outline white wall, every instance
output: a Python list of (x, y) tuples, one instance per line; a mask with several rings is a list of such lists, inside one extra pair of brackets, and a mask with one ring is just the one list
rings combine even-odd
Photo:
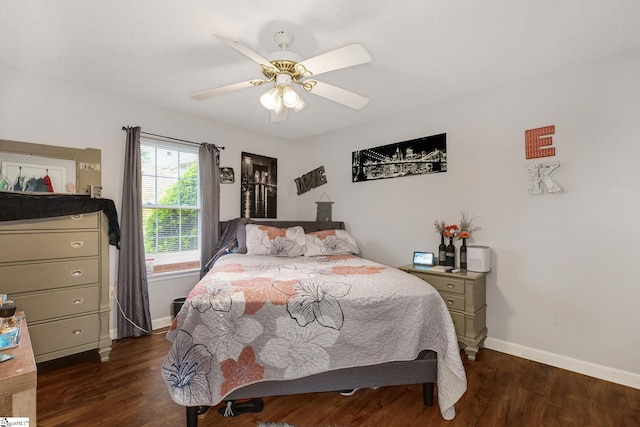
[[(439, 219), (457, 223), (462, 209), (480, 217), (475, 222), (483, 228), (472, 236), (471, 244), (483, 244), (492, 247), (492, 272), (488, 277), (488, 347), (519, 355), (640, 388), (640, 284), (632, 268), (640, 258), (638, 239), (640, 235), (640, 198), (638, 193), (640, 148), (640, 52), (633, 52), (491, 90), (313, 139), (299, 146), (295, 174), (299, 176), (324, 164), (329, 183), (296, 198), (296, 216), (300, 219), (314, 219), (316, 202), (325, 191), (334, 203), (332, 218), (345, 221), (367, 257), (395, 266), (408, 263), (414, 250), (436, 251), (439, 239), (432, 224)], [(354, 150), (374, 147), (443, 132), (447, 133), (448, 171), (444, 173), (351, 183), (351, 154)], [(565, 192), (557, 194), (528, 195), (528, 166), (536, 160), (525, 160), (524, 130), (555, 124), (554, 144), (557, 154), (537, 161), (560, 161), (562, 167), (552, 175)]]
[[(227, 148), (221, 152), (221, 165), (233, 167), (237, 177), (240, 170), (241, 151), (246, 151), (277, 158), (279, 187), (278, 202), (278, 217), (290, 220), (294, 215), (293, 205), (295, 192), (291, 143), (280, 139), (151, 106), (144, 103), (35, 76), (0, 67), (0, 139), (79, 148), (96, 148), (102, 151), (102, 169), (103, 197), (114, 200), (120, 212), (125, 136), (121, 126), (141, 126), (143, 131), (199, 142), (210, 142)], [(168, 324), (171, 301), (177, 296), (184, 296), (197, 281), (198, 276), (193, 274), (168, 280), (164, 278), (150, 278), (149, 285), (151, 316), (156, 327)], [(221, 186), (221, 219), (229, 219), (240, 216), (240, 186), (238, 178), (235, 183)], [(112, 287), (116, 280), (117, 250), (110, 246), (110, 274)], [(111, 316), (113, 329), (115, 326), (115, 315)]]

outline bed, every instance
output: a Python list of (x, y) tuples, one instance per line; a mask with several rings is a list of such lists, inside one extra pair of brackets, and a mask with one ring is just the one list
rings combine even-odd
[(345, 231), (343, 222), (309, 222), (253, 221), (247, 224), (233, 220), (238, 232), (229, 226), (222, 237), (235, 252), (217, 257), (210, 270), (191, 291), (166, 336), (173, 344), (162, 366), (163, 377), (173, 400), (186, 408), (187, 427), (197, 427), (199, 406), (216, 406), (223, 401), (279, 395), (423, 383), (423, 403), (428, 406), (434, 405), (434, 383), (438, 384), (438, 402), (443, 419), (455, 418), (454, 405), (466, 390), (466, 378), (451, 317), (444, 302), (435, 289), (421, 280), (399, 270), (359, 257), (356, 241)]

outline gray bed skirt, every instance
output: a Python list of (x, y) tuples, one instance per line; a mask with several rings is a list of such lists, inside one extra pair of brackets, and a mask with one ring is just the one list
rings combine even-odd
[[(426, 350), (421, 352), (416, 360), (392, 362), (377, 365), (349, 368), (326, 372), (294, 380), (280, 381), (267, 381), (253, 384), (234, 391), (225, 399), (228, 400), (320, 392), (328, 392), (344, 390), (415, 384), (423, 384), (423, 403), (427, 406), (434, 406), (434, 385), (437, 380), (437, 354), (432, 351)], [(198, 423), (197, 411), (198, 407), (186, 407), (187, 427), (197, 427)]]

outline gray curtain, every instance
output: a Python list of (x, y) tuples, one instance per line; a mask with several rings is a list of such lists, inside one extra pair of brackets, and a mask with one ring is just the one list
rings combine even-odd
[(121, 237), (118, 270), (117, 295), (120, 308), (117, 319), (117, 326), (118, 338), (133, 337), (150, 334), (152, 329), (149, 305), (149, 300), (142, 225), (142, 203), (141, 194), (142, 188), (140, 150), (140, 127), (127, 127), (126, 132), (126, 140), (122, 203), (121, 210)]
[(220, 193), (219, 189), (220, 185), (219, 170), (219, 150), (214, 144), (204, 144), (200, 145), (199, 154), (199, 171), (201, 206), (202, 229), (201, 242), (201, 268), (200, 277), (204, 276), (206, 272), (205, 266), (212, 257), (219, 238), (219, 209)]

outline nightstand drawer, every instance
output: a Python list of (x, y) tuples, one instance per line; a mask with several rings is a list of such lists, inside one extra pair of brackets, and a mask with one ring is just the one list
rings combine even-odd
[(64, 316), (76, 315), (93, 311), (96, 312), (99, 308), (100, 292), (99, 285), (87, 287), (79, 287), (71, 289), (49, 292), (44, 292), (29, 294), (23, 294), (12, 299), (16, 305), (28, 315), (28, 320), (32, 322)]
[(99, 314), (93, 314), (84, 316), (45, 323), (29, 326), (29, 331), (34, 352), (36, 356), (52, 352), (79, 346), (93, 342), (98, 340), (100, 329)]
[(421, 279), (426, 281), (439, 291), (441, 291), (458, 294), (464, 295), (465, 291), (465, 281), (462, 279), (453, 278), (441, 276), (429, 275), (418, 275)]
[(465, 300), (463, 295), (459, 295), (455, 294), (440, 292), (441, 296), (446, 304), (448, 309), (453, 310), (465, 311)]

